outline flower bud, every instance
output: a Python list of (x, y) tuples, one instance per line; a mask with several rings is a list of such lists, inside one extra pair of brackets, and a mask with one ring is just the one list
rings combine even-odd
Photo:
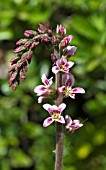
[(24, 53), (21, 57), (21, 62), (23, 65), (26, 61), (26, 58)]
[(57, 40), (56, 36), (52, 36), (51, 39), (51, 43), (54, 44), (58, 41)]
[(20, 72), (20, 77), (21, 79), (25, 79), (24, 71), (22, 69)]
[(57, 25), (56, 32), (57, 34), (64, 35), (66, 34), (66, 28), (65, 28), (61, 25)]
[(23, 68), (23, 69), (26, 73), (28, 70), (28, 68), (26, 64)]
[(28, 39), (21, 39), (17, 41), (16, 44), (16, 45), (20, 45), (24, 44), (27, 40)]
[(68, 86), (72, 86), (74, 83), (74, 76), (70, 73), (68, 74), (63, 74), (62, 77), (62, 85)]
[(10, 59), (11, 65), (16, 63), (18, 61), (18, 57), (14, 56), (11, 60)]
[(64, 50), (64, 52), (67, 57), (68, 58), (72, 56), (73, 56), (77, 49), (77, 47), (73, 46), (67, 46)]
[(16, 90), (17, 86), (16, 82), (15, 84), (12, 85), (12, 89), (15, 90)]
[(21, 46), (17, 48), (12, 52), (17, 53), (18, 53), (24, 50), (26, 48), (23, 46)]
[(48, 42), (48, 37), (43, 37), (41, 40), (41, 42)]
[(29, 47), (29, 45), (33, 42), (30, 40), (28, 40), (24, 45), (25, 48)]
[(68, 35), (70, 36), (66, 37), (62, 40), (60, 45), (62, 46), (60, 47), (65, 47), (69, 44), (73, 37), (72, 35)]
[(15, 66), (15, 70), (17, 70), (21, 67), (21, 63), (17, 63)]
[(29, 59), (27, 60), (31, 59), (32, 53), (32, 51), (28, 51), (26, 57), (26, 59)]
[(30, 45), (30, 49), (32, 49), (38, 45), (40, 43), (38, 42), (33, 42), (31, 46)]
[(54, 61), (56, 60), (56, 57), (53, 52), (51, 55), (51, 60)]
[(24, 33), (25, 36), (28, 37), (32, 35), (36, 35), (36, 31), (30, 30), (26, 30)]

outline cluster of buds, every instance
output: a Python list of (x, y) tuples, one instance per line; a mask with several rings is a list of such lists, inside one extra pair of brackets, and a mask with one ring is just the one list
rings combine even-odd
[[(45, 45), (49, 45), (53, 50), (51, 54), (51, 59), (53, 63), (52, 71), (55, 75), (61, 72), (62, 84), (62, 86), (56, 89), (52, 88), (53, 78), (52, 76), (49, 80), (44, 73), (41, 78), (41, 79), (44, 85), (39, 85), (34, 88), (34, 91), (38, 97), (38, 103), (42, 103), (44, 99), (48, 98), (53, 100), (56, 99), (57, 94), (61, 94), (62, 98), (70, 97), (75, 100), (75, 94), (78, 93), (85, 93), (85, 91), (83, 88), (79, 87), (72, 88), (72, 87), (74, 83), (74, 76), (70, 73), (70, 69), (74, 66), (74, 62), (68, 60), (76, 53), (77, 47), (75, 46), (70, 46), (70, 43), (73, 38), (73, 36), (72, 35), (66, 36), (66, 28), (65, 28), (61, 25), (57, 25), (56, 32), (56, 34), (51, 30), (47, 28), (43, 25), (39, 23), (39, 27), (36, 31), (30, 30), (26, 30), (24, 34), (26, 37), (25, 39), (21, 39), (15, 44), (19, 46), (14, 50), (15, 56), (10, 60), (11, 64), (11, 67), (9, 68), (10, 78), (9, 86), (10, 86), (15, 90), (17, 86), (20, 82), (20, 79), (25, 79), (25, 73), (28, 69), (28, 64), (30, 64), (33, 52), (33, 51), (37, 45), (44, 43)], [(43, 127), (47, 127), (48, 126), (52, 123), (57, 121), (58, 122), (64, 124), (66, 124), (66, 129), (71, 132), (75, 131), (77, 129), (82, 126), (84, 125), (82, 124), (81, 124), (79, 120), (72, 120), (70, 116), (66, 115), (64, 119), (62, 112), (66, 107), (66, 104), (62, 103), (59, 106), (53, 105), (47, 103), (43, 105), (43, 108), (49, 112), (50, 116), (44, 120)]]
[(20, 80), (23, 79), (25, 79), (25, 72), (27, 72), (28, 68), (28, 64), (32, 63), (31, 62), (33, 52), (37, 45), (44, 43), (45, 45), (49, 45), (49, 46), (53, 44), (57, 43), (58, 39), (58, 37), (54, 36), (52, 30), (49, 29), (45, 27), (41, 24), (39, 24), (39, 29), (38, 27), (37, 31), (30, 30), (26, 30), (24, 33), (25, 37), (24, 39), (21, 39), (16, 42), (17, 47), (18, 46), (14, 51), (14, 56), (10, 61), (11, 65), (8, 71), (10, 73), (10, 77), (9, 86), (12, 87), (13, 90), (16, 90), (17, 86), (18, 85), (20, 84)]

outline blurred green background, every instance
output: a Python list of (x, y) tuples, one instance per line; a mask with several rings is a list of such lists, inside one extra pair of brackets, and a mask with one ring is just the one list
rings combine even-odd
[(70, 44), (79, 47), (75, 56), (71, 59), (76, 63), (72, 71), (76, 80), (74, 86), (80, 86), (86, 89), (86, 94), (82, 95), (76, 95), (76, 100), (71, 99), (63, 100), (68, 106), (64, 113), (69, 115), (74, 119), (79, 118), (84, 125), (82, 128), (69, 135), (65, 133), (64, 144), (64, 151), (63, 170), (106, 170), (106, 92), (106, 16), (106, 0), (63, 0), (65, 1), (57, 0), (5, 0), (0, 2), (0, 170), (54, 170), (55, 148), (55, 128), (54, 124), (45, 129), (42, 126), (42, 122), (49, 114), (43, 109), (41, 105), (37, 103), (37, 98), (33, 90), (35, 86), (41, 83), (40, 76), (45, 72), (48, 77), (52, 76), (51, 68), (52, 64), (50, 60), (50, 51), (44, 50), (44, 47), (37, 47), (34, 53), (32, 61), (29, 67), (29, 71), (26, 75), (26, 79), (22, 82), (16, 91), (12, 91), (12, 89), (8, 87), (9, 76), (7, 72), (9, 65), (9, 61), (14, 55), (12, 51), (16, 47), (15, 42), (19, 39), (24, 37), (23, 33), (27, 29), (36, 29), (39, 23), (45, 24), (45, 26), (55, 29), (57, 24), (61, 24), (67, 28), (67, 35), (71, 34), (75, 37)]

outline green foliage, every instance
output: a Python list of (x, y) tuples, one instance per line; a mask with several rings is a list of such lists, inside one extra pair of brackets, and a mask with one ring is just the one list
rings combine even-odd
[(67, 103), (68, 107), (65, 113), (68, 114), (74, 118), (80, 118), (84, 125), (84, 127), (69, 135), (65, 132), (64, 145), (64, 153), (63, 170), (79, 170), (79, 166), (81, 170), (106, 170), (106, 116), (105, 112), (106, 108), (106, 94), (105, 96), (106, 88), (106, 27), (105, 18), (106, 4), (105, 0), (88, 0), (90, 1), (82, 0), (65, 0), (67, 1), (55, 0), (47, 1), (41, 0), (8, 0), (4, 1), (0, 1), (0, 48), (0, 170), (11, 170), (25, 168), (25, 169), (50, 170), (54, 170), (55, 142), (55, 129), (53, 124), (45, 130), (42, 126), (42, 122), (47, 115), (42, 106), (37, 103), (37, 98), (34, 93), (33, 90), (35, 86), (41, 83), (41, 75), (45, 72), (48, 77), (52, 76), (50, 69), (52, 65), (50, 62), (50, 51), (48, 51), (42, 47), (37, 47), (33, 56), (32, 62), (26, 75), (26, 78), (14, 93), (8, 86), (8, 79), (7, 68), (9, 65), (9, 60), (12, 56), (12, 50), (14, 42), (23, 37), (24, 37), (23, 32), (27, 29), (35, 29), (39, 22), (43, 22), (47, 26), (54, 29), (57, 24), (63, 24), (67, 29), (67, 35), (70, 34), (74, 35), (74, 38), (70, 44), (78, 46), (77, 54), (71, 59), (76, 63), (72, 73), (74, 73), (76, 79), (75, 86), (80, 86), (86, 89), (86, 94), (82, 95), (77, 95), (75, 100), (68, 99), (63, 102)]

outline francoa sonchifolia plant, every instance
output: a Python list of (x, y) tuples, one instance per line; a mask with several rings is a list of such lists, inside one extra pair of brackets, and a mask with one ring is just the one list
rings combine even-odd
[(43, 24), (39, 24), (39, 28), (35, 31), (31, 30), (26, 30), (24, 34), (26, 38), (22, 39), (21, 39), (15, 44), (19, 46), (14, 50), (15, 56), (10, 60), (11, 64), (9, 71), (10, 75), (9, 86), (11, 86), (15, 91), (20, 82), (21, 79), (25, 79), (25, 71), (26, 73), (28, 69), (28, 65), (32, 62), (31, 61), (33, 50), (37, 48), (35, 47), (43, 43), (44, 44), (48, 47), (52, 49), (51, 58), (51, 59), (53, 63), (52, 71), (55, 75), (55, 89), (53, 89), (52, 85), (53, 81), (53, 77), (52, 76), (49, 80), (44, 73), (41, 78), (43, 84), (39, 85), (34, 88), (34, 91), (38, 97), (38, 103), (42, 103), (42, 101), (45, 102), (45, 99), (48, 98), (55, 101), (55, 105), (51, 105), (47, 103), (43, 104), (43, 108), (48, 111), (49, 115), (50, 116), (46, 118), (43, 123), (43, 127), (46, 127), (53, 123), (57, 124), (56, 125), (56, 151), (55, 170), (60, 170), (62, 169), (63, 147), (63, 126), (64, 124), (66, 130), (70, 132), (72, 132), (79, 128), (83, 126), (83, 124), (78, 120), (72, 120), (70, 116), (66, 114), (64, 118), (63, 115), (63, 111), (66, 107), (66, 103), (63, 103), (63, 98), (72, 97), (70, 98), (75, 99), (75, 94), (78, 93), (85, 93), (84, 89), (80, 87), (76, 87), (72, 88), (72, 87), (74, 83), (74, 76), (70, 73), (70, 69), (72, 69), (74, 62), (68, 60), (73, 56), (77, 49), (78, 48), (74, 46), (70, 46), (70, 43), (73, 38), (73, 36), (72, 35), (66, 36), (66, 28), (65, 28), (61, 25), (57, 25), (56, 32), (56, 33), (42, 25)]

